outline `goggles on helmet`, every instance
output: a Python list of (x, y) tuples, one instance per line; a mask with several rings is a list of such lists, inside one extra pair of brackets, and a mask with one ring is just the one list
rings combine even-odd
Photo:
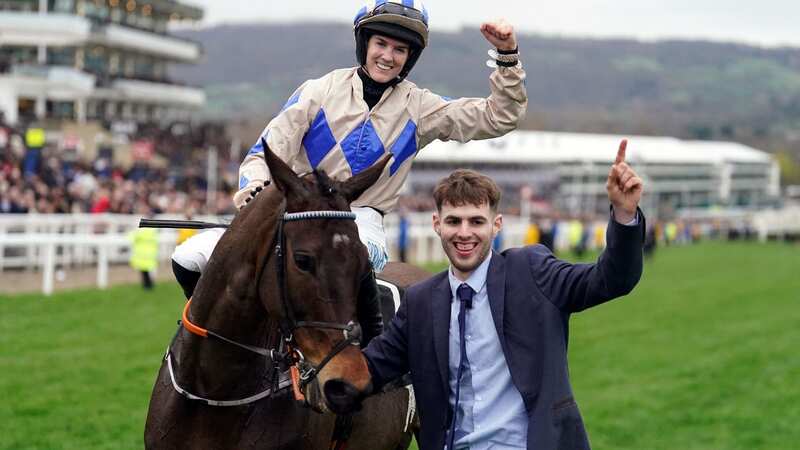
[(363, 20), (375, 16), (382, 14), (388, 14), (399, 15), (414, 20), (418, 20), (422, 22), (427, 26), (428, 24), (428, 17), (422, 12), (418, 10), (398, 3), (386, 2), (376, 7), (362, 16), (356, 18), (355, 23), (356, 25)]

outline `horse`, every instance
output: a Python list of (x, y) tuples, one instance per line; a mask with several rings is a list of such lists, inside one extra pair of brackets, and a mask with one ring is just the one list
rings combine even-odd
[[(390, 158), (389, 154), (370, 168), (341, 183), (333, 180), (320, 170), (300, 178), (264, 144), (265, 156), (273, 181), (240, 210), (217, 245), (191, 299), (186, 304), (178, 330), (168, 348), (151, 395), (144, 436), (146, 449), (202, 448), (207, 449), (335, 449), (394, 450), (407, 448), (420, 423), (409, 406), (413, 392), (409, 389), (395, 389), (367, 397), (372, 388), (368, 368), (359, 346), (360, 329), (356, 320), (356, 301), (362, 276), (370, 270), (367, 251), (361, 243), (349, 205), (377, 180)], [(425, 271), (393, 263), (386, 270), (405, 286), (428, 275)]]

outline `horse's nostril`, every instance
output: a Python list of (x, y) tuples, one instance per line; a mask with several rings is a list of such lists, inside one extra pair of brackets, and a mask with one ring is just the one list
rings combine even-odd
[(323, 391), (328, 404), (332, 412), (339, 414), (346, 414), (360, 409), (363, 396), (361, 392), (348, 382), (340, 379), (334, 379), (328, 381), (324, 384)]

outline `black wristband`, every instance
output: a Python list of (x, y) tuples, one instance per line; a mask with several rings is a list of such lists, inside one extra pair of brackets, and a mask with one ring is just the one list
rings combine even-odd
[(500, 67), (513, 67), (517, 65), (519, 61), (511, 62), (498, 61), (500, 60), (496, 61), (496, 65)]
[(511, 50), (505, 50), (497, 49), (497, 53), (503, 55), (507, 55), (519, 53), (519, 50), (518, 45), (515, 49)]

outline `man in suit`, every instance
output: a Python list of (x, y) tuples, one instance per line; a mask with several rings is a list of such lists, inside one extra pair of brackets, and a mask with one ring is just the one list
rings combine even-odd
[(606, 248), (595, 264), (571, 264), (557, 259), (542, 244), (498, 252), (491, 251), (492, 241), (502, 227), (502, 215), (496, 214), (501, 192), (491, 179), (471, 170), (457, 170), (438, 184), (434, 192), (437, 208), (432, 221), (450, 263), (450, 269), (409, 288), (390, 326), (364, 350), (375, 388), (410, 371), (422, 422), (418, 442), (422, 450), (462, 449), (589, 449), (588, 438), (569, 382), (567, 356), (569, 315), (631, 292), (641, 276), (645, 219), (638, 206), (644, 184), (625, 160), (626, 141), (622, 141), (608, 176), (607, 191), (611, 206)]

